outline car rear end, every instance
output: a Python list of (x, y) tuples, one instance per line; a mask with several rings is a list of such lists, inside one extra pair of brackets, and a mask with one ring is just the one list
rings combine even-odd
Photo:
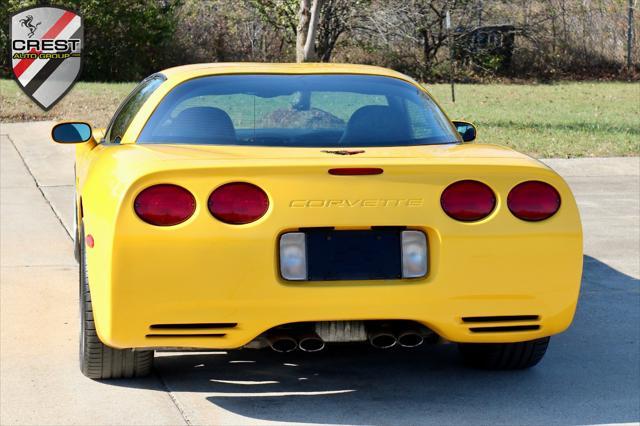
[[(158, 171), (140, 176), (130, 184), (119, 204), (113, 235), (105, 242), (111, 253), (107, 310), (98, 325), (101, 340), (115, 347), (171, 347), (238, 348), (277, 327), (300, 323), (408, 321), (454, 342), (512, 342), (529, 340), (561, 332), (571, 323), (578, 295), (582, 260), (581, 228), (577, 208), (569, 188), (557, 174), (535, 161), (493, 147), (466, 146), (410, 148), (411, 153), (393, 158), (378, 157), (374, 148), (360, 158), (340, 157), (317, 150), (299, 158), (237, 160), (247, 148), (228, 149), (228, 159), (195, 163), (187, 160), (158, 163)], [(508, 199), (522, 182), (543, 182), (555, 191), (561, 202), (548, 218), (517, 217)], [(143, 204), (145, 190), (175, 184), (191, 197), (167, 196), (175, 214), (187, 216), (170, 225), (155, 223)], [(377, 169), (377, 174), (335, 175), (334, 170)], [(540, 199), (528, 205), (534, 209), (554, 200)], [(224, 193), (231, 183), (238, 183), (240, 190)], [(89, 253), (89, 265), (98, 261), (99, 253)], [(172, 149), (164, 146), (156, 158), (166, 156)], [(251, 219), (234, 223), (238, 216)], [(529, 197), (546, 197), (533, 191)]]

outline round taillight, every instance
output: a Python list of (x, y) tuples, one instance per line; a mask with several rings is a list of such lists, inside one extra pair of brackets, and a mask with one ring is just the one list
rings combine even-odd
[(485, 218), (494, 210), (496, 202), (496, 198), (492, 190), (485, 184), (477, 181), (469, 180), (462, 180), (454, 183), (448, 186), (443, 192), (441, 196), (441, 205), (446, 214), (457, 220), (466, 222), (475, 221)]
[(214, 217), (223, 222), (230, 224), (245, 224), (253, 222), (259, 219), (267, 212), (269, 205), (268, 197), (262, 189), (252, 184), (241, 182), (235, 182), (222, 185), (213, 191), (208, 200), (208, 206), (211, 213)]
[(176, 225), (185, 221), (191, 217), (195, 211), (196, 203), (194, 196), (186, 189), (176, 185), (168, 184), (159, 184), (147, 188), (138, 194), (134, 202), (134, 209), (137, 215), (144, 221), (150, 224), (158, 226), (169, 226)]
[(507, 199), (507, 205), (512, 214), (518, 218), (527, 221), (540, 221), (549, 218), (555, 214), (560, 207), (561, 199), (557, 190), (552, 186), (544, 182), (536, 181), (526, 181), (515, 186), (510, 192)]

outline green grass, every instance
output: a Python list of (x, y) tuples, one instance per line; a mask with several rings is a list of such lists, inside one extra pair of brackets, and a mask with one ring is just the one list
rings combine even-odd
[(451, 103), (450, 85), (426, 86), (453, 120), (458, 119), (470, 121), (478, 126), (478, 141), (509, 146), (536, 157), (630, 156), (640, 154), (640, 84), (634, 83), (567, 83), (548, 85), (456, 85), (456, 103)]
[[(449, 85), (426, 85), (452, 119), (460, 119), (474, 122), (478, 126), (479, 142), (506, 145), (536, 157), (630, 156), (640, 154), (640, 85), (631, 83), (565, 83), (549, 85), (456, 85), (457, 102), (452, 104)], [(43, 112), (25, 96), (12, 80), (0, 80), (0, 121), (5, 122), (36, 120), (74, 119), (87, 121), (97, 127), (104, 127), (123, 98), (134, 87), (134, 83), (78, 83), (66, 97), (49, 112)]]
[(47, 112), (42, 111), (38, 106), (25, 95), (13, 80), (0, 80), (0, 122), (38, 121), (47, 120), (77, 120), (86, 121), (97, 127), (105, 127), (120, 103), (135, 86), (135, 83), (77, 83), (71, 90), (60, 102)]

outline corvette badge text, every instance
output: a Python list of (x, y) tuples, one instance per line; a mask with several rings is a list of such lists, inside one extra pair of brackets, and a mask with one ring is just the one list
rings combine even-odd
[(331, 199), (325, 200), (318, 199), (314, 200), (292, 200), (288, 206), (292, 208), (313, 208), (340, 207), (355, 208), (360, 207), (364, 208), (371, 207), (421, 207), (424, 203), (424, 199), (357, 199), (353, 200), (345, 199)]
[(35, 7), (19, 11), (12, 16), (10, 22), (12, 71), (16, 81), (25, 93), (44, 110), (49, 110), (70, 90), (80, 74), (83, 43), (83, 25), (81, 16), (76, 12), (62, 8), (61, 7)]

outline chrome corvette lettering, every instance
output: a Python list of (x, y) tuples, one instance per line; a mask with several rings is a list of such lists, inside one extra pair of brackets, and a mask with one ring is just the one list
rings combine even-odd
[(291, 200), (289, 207), (294, 208), (317, 208), (340, 207), (361, 207), (365, 208), (374, 207), (420, 207), (424, 205), (424, 200), (419, 198), (414, 199), (358, 199), (354, 200), (344, 199), (334, 199), (324, 200), (320, 199), (310, 200)]

